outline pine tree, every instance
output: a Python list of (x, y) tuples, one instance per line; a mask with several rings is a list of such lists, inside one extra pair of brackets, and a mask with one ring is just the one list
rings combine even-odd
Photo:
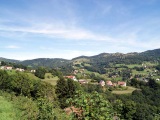
[(68, 88), (66, 80), (64, 78), (60, 78), (57, 82), (56, 89), (55, 91), (57, 95), (58, 101), (59, 99), (60, 106), (61, 108), (65, 108), (66, 106), (66, 101), (68, 94)]

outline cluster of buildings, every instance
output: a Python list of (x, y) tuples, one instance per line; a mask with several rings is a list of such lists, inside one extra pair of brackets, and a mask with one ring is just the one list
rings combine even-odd
[[(106, 81), (106, 82), (102, 80), (98, 83), (102, 86), (106, 86), (104, 85), (109, 86), (114, 86), (112, 87), (117, 86), (124, 86), (125, 87), (126, 86), (126, 82), (122, 81), (118, 81), (117, 83), (110, 81)], [(66, 78), (71, 79), (80, 83), (81, 84), (86, 84), (89, 82), (87, 80), (83, 79), (77, 80), (75, 76), (64, 76), (64, 78)]]
[[(13, 67), (11, 66), (0, 66), (0, 69), (3, 70), (13, 70), (13, 69)], [(23, 72), (26, 70), (21, 68), (18, 68), (14, 69), (14, 70), (18, 71)], [(36, 71), (37, 70), (32, 70), (29, 72), (35, 73)]]
[[(3, 70), (13, 70), (13, 67), (11, 66), (1, 66), (0, 69)], [(15, 70), (17, 71), (24, 72), (25, 70), (21, 68), (16, 68)]]
[(64, 78), (71, 79), (75, 81), (77, 81), (77, 80), (75, 76), (64, 76)]
[(64, 76), (64, 78), (66, 78), (71, 79), (80, 83), (80, 84), (84, 84), (88, 83), (88, 81), (84, 79), (77, 80), (75, 76)]
[(73, 74), (77, 75), (76, 74), (80, 73), (84, 73), (84, 69), (80, 69), (79, 70), (75, 70), (74, 69)]
[(106, 82), (102, 80), (101, 80), (99, 84), (102, 86), (106, 86), (104, 85), (110, 86), (114, 86), (112, 87), (117, 86), (124, 86), (125, 87), (126, 86), (126, 82), (122, 81), (118, 81), (117, 83), (113, 83), (112, 81), (106, 81)]
[(10, 66), (1, 66), (0, 69), (3, 70), (12, 70), (14, 68)]

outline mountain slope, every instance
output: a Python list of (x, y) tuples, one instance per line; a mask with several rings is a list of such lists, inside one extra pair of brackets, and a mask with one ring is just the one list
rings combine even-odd
[(31, 60), (27, 60), (21, 61), (9, 59), (4, 58), (0, 58), (0, 61), (14, 62), (17, 63), (27, 66), (37, 67), (39, 66), (43, 66), (52, 68), (66, 66), (73, 64), (77, 64), (86, 63), (97, 68), (100, 67), (106, 67), (110, 65), (108, 64), (134, 64), (138, 63), (139, 64), (143, 62), (144, 61), (152, 61), (159, 60), (160, 58), (160, 49), (157, 49), (153, 50), (149, 50), (144, 52), (138, 53), (135, 52), (131, 53), (124, 54), (122, 53), (102, 53), (98, 55), (87, 57), (89, 56), (81, 56), (74, 58), (71, 60), (62, 59), (58, 58), (40, 58)]
[(55, 59), (47, 58), (38, 58), (40, 59), (27, 60), (20, 62), (22, 64), (26, 66), (30, 66), (34, 67), (43, 66), (52, 68), (55, 67), (53, 68), (58, 67), (68, 64), (70, 61), (69, 60), (56, 58)]
[(9, 59), (1, 57), (0, 56), (0, 61), (4, 61), (14, 63), (16, 63), (21, 62), (19, 60)]

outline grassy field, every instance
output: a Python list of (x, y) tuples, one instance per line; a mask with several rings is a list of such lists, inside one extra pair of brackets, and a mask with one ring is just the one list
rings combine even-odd
[(27, 73), (30, 78), (36, 80), (40, 78), (36, 77), (33, 73)]
[[(45, 75), (45, 79), (43, 79), (41, 80), (49, 83), (53, 85), (56, 85), (58, 78), (59, 77), (55, 77), (50, 73), (46, 73)], [(31, 79), (35, 79), (36, 80), (37, 79), (41, 79), (35, 76), (35, 75), (31, 73), (27, 73), (28, 75)]]
[(137, 89), (133, 87), (128, 87), (128, 89), (127, 90), (123, 90), (119, 91), (121, 90), (115, 90), (111, 92), (114, 94), (130, 94), (135, 90)]
[(141, 67), (143, 65), (136, 64), (132, 64), (128, 65), (124, 64), (116, 64), (116, 67), (125, 66), (129, 67), (128, 68)]
[(45, 75), (45, 79), (42, 79), (42, 80), (51, 84), (55, 86), (57, 82), (58, 78), (59, 77), (55, 77), (50, 73), (46, 73)]
[(74, 59), (73, 64), (81, 64), (83, 62), (89, 62), (89, 59), (84, 58), (80, 58), (75, 60)]
[(10, 75), (12, 75), (16, 73), (16, 70), (7, 70), (7, 73)]
[(17, 111), (14, 106), (13, 107), (12, 103), (7, 101), (4, 97), (0, 96), (0, 120), (18, 120), (17, 114), (15, 113), (18, 113), (18, 109)]

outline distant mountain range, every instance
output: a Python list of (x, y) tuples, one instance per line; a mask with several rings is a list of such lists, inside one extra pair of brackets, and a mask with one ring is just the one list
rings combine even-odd
[(9, 59), (1, 57), (0, 56), (0, 61), (4, 61), (13, 63), (17, 63), (21, 61), (19, 60)]
[(105, 65), (107, 65), (111, 63), (121, 64), (122, 63), (127, 63), (125, 64), (134, 63), (141, 63), (143, 61), (152, 61), (159, 60), (160, 58), (160, 49), (155, 49), (153, 50), (149, 50), (144, 52), (138, 53), (136, 52), (124, 54), (122, 53), (102, 53), (98, 55), (92, 56), (81, 56), (74, 58), (71, 60), (62, 59), (58, 58), (41, 58), (30, 60), (26, 60), (22, 61), (18, 60), (8, 59), (0, 57), (0, 61), (14, 62), (15, 63), (21, 64), (27, 66), (38, 67), (36, 66), (54, 67), (58, 67), (65, 66), (69, 64), (78, 64), (83, 62), (86, 63), (99, 67), (100, 64), (100, 66)]

